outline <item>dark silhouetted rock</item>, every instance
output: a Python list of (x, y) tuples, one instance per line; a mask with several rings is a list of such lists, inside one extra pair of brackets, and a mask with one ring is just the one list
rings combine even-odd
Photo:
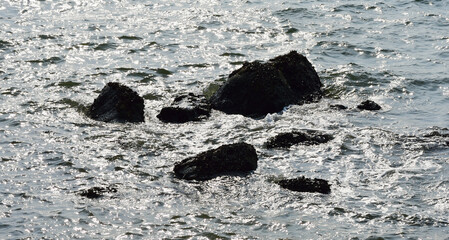
[(105, 193), (116, 193), (117, 191), (117, 189), (112, 187), (105, 187), (107, 188), (101, 187), (93, 187), (93, 188), (82, 190), (79, 193), (79, 195), (87, 198), (94, 199), (103, 197)]
[(363, 110), (367, 110), (371, 111), (380, 110), (381, 108), (381, 106), (376, 103), (375, 102), (370, 100), (367, 100), (361, 103), (361, 104), (357, 106), (358, 109)]
[(199, 121), (208, 118), (210, 115), (211, 109), (209, 104), (204, 96), (198, 96), (191, 93), (189, 94), (180, 96), (175, 98), (175, 99), (171, 105), (163, 108), (157, 116), (160, 120), (164, 122), (175, 123), (183, 123), (191, 121)]
[(323, 93), (321, 88), (322, 84), (318, 75), (311, 63), (310, 63), (306, 57), (300, 54), (295, 51), (292, 51), (286, 55), (282, 55), (270, 60), (270, 62), (280, 71), (287, 81), (294, 93), (295, 97), (298, 101), (313, 101), (322, 97)]
[(349, 108), (345, 106), (340, 104), (336, 104), (334, 105), (330, 105), (330, 108), (337, 110), (345, 110)]
[(220, 175), (227, 174), (246, 174), (256, 169), (258, 158), (255, 150), (253, 146), (246, 143), (235, 143), (237, 144), (224, 145), (218, 148), (201, 153), (196, 156), (185, 159), (175, 165), (174, 170), (175, 174), (178, 178), (190, 180), (208, 180)]
[(106, 122), (144, 122), (144, 100), (134, 91), (128, 87), (125, 86), (118, 83), (108, 83), (102, 90), (99, 96), (95, 99), (93, 104), (89, 107), (88, 115), (93, 119)]
[(326, 134), (321, 133), (317, 131), (309, 130), (301, 132), (297, 131), (286, 133), (281, 133), (274, 137), (269, 139), (265, 144), (265, 148), (288, 148), (294, 145), (298, 144), (309, 145), (313, 145), (320, 144), (328, 142), (333, 139), (333, 136)]
[(256, 62), (246, 63), (239, 69), (231, 73), (226, 83), (215, 92), (210, 99), (211, 104), (214, 109), (222, 111), (229, 114), (239, 114), (251, 117), (261, 117), (269, 113), (279, 112), (285, 107), (292, 104), (298, 104), (319, 99), (322, 95), (320, 79), (310, 62), (303, 56), (293, 51), (288, 54), (279, 56), (264, 63)]
[(316, 192), (325, 194), (329, 194), (331, 192), (330, 185), (327, 180), (320, 179), (314, 178), (316, 179), (311, 179), (303, 177), (297, 177), (299, 178), (282, 180), (275, 182), (278, 184), (283, 188), (293, 191), (300, 192)]

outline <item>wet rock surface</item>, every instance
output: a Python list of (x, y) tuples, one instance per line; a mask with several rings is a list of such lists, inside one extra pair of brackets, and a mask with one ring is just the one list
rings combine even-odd
[(381, 106), (373, 101), (369, 100), (366, 100), (357, 106), (358, 109), (361, 110), (376, 111), (381, 109)]
[(271, 138), (265, 143), (265, 147), (270, 149), (271, 148), (288, 148), (294, 145), (300, 144), (305, 145), (315, 145), (325, 143), (331, 141), (334, 137), (331, 135), (322, 133), (317, 131), (311, 130), (305, 131), (296, 131), (284, 133), (281, 133)]
[(328, 194), (331, 192), (330, 185), (326, 180), (314, 178), (315, 179), (306, 178), (303, 176), (298, 178), (281, 180), (275, 182), (283, 188), (293, 191), (300, 192), (315, 192), (324, 194)]
[(211, 109), (209, 104), (204, 96), (197, 95), (190, 93), (176, 97), (170, 106), (164, 107), (161, 111), (157, 116), (157, 118), (164, 122), (171, 123), (183, 123), (191, 121), (200, 121), (206, 119), (210, 116)]
[(320, 79), (310, 62), (304, 56), (293, 51), (285, 55), (279, 56), (265, 63), (257, 62), (245, 63), (240, 69), (236, 70), (230, 74), (228, 79), (210, 99), (212, 108), (222, 111), (229, 114), (239, 114), (250, 117), (261, 117), (269, 113), (279, 112), (285, 107), (292, 104), (298, 104), (319, 99), (322, 95)]
[(87, 198), (94, 199), (100, 198), (104, 196), (104, 194), (112, 193), (116, 193), (117, 191), (117, 189), (113, 187), (93, 187), (89, 189), (82, 190), (78, 193), (79, 195)]
[(241, 142), (239, 143), (224, 145), (218, 148), (207, 151), (183, 160), (175, 165), (174, 171), (177, 178), (189, 180), (208, 180), (220, 175), (229, 174), (246, 174), (252, 171), (256, 170), (258, 158), (254, 147), (249, 144)]
[(144, 122), (144, 100), (134, 91), (128, 87), (115, 82), (113, 83), (108, 83), (102, 90), (99, 96), (94, 101), (88, 111), (88, 116), (95, 120), (106, 122), (119, 122), (123, 123), (128, 122)]

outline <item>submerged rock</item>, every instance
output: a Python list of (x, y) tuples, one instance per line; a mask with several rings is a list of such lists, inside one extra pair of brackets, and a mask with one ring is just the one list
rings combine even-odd
[(429, 138), (438, 137), (445, 138), (449, 138), (449, 129), (445, 128), (441, 128), (437, 130), (434, 130), (431, 132), (423, 135), (423, 137)]
[(87, 198), (94, 199), (103, 197), (105, 193), (116, 193), (117, 191), (117, 189), (112, 187), (92, 187), (92, 188), (84, 190), (79, 191), (79, 195)]
[(283, 188), (293, 191), (300, 192), (316, 192), (325, 194), (329, 194), (331, 192), (330, 185), (327, 180), (319, 179), (315, 178), (315, 179), (306, 178), (304, 176), (293, 179), (289, 179), (281, 180), (275, 182)]
[(95, 120), (107, 122), (144, 122), (144, 100), (134, 91), (128, 87), (117, 83), (108, 83), (102, 90), (99, 96), (95, 99), (88, 112), (89, 117)]
[(336, 110), (347, 110), (348, 108), (349, 107), (339, 104), (333, 104), (335, 105), (330, 105), (330, 108)]
[(164, 107), (161, 111), (157, 116), (157, 118), (164, 122), (173, 123), (183, 123), (191, 121), (199, 121), (208, 118), (210, 115), (211, 109), (209, 104), (204, 96), (200, 96), (189, 93), (189, 94), (176, 97), (170, 106)]
[(381, 106), (376, 103), (375, 102), (370, 100), (367, 100), (363, 102), (356, 107), (361, 110), (366, 110), (373, 111), (380, 110), (381, 108)]
[(318, 75), (306, 57), (297, 53), (295, 50), (285, 55), (279, 56), (264, 63), (256, 62), (246, 63), (239, 69), (231, 73), (228, 79), (210, 99), (212, 108), (222, 111), (229, 114), (239, 114), (251, 117), (261, 117), (269, 113), (279, 112), (285, 107), (291, 104), (298, 104), (319, 99), (322, 95), (321, 87), (322, 85)]
[(176, 177), (189, 180), (208, 180), (220, 175), (227, 174), (245, 174), (256, 169), (258, 158), (255, 150), (253, 146), (242, 142), (234, 144), (224, 145), (218, 148), (201, 153), (196, 156), (185, 159), (175, 165), (174, 170)]
[(427, 132), (417, 135), (402, 136), (401, 139), (404, 145), (410, 148), (419, 148), (425, 150), (429, 150), (446, 149), (449, 145), (449, 128), (433, 127), (425, 130)]
[(292, 146), (297, 144), (310, 145), (315, 145), (324, 143), (328, 142), (333, 139), (333, 136), (326, 134), (321, 133), (317, 131), (309, 130), (301, 132), (296, 131), (285, 133), (278, 134), (278, 135), (269, 139), (265, 144), (265, 148), (288, 148)]

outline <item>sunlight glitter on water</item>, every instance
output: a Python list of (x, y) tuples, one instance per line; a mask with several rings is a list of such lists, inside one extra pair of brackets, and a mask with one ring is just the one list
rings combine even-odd
[[(442, 239), (448, 234), (447, 179), (448, 174), (447, 101), (447, 3), (442, 1), (376, 2), (288, 1), (278, 2), (233, 0), (229, 1), (49, 1), (3, 1), (0, 7), (0, 195), (0, 238), (10, 239), (33, 238), (67, 238), (220, 239), (290, 238), (321, 239), (350, 238), (407, 238)], [(206, 121), (181, 125), (164, 124), (154, 116), (179, 93), (192, 92), (200, 93), (211, 84), (218, 84), (246, 61), (267, 60), (295, 49), (306, 56), (315, 67), (323, 82), (326, 95), (319, 103), (287, 107), (282, 111), (257, 120), (213, 111), (211, 118)], [(258, 170), (246, 177), (224, 176), (205, 182), (189, 182), (174, 178), (172, 171), (174, 163), (204, 151), (239, 140), (254, 144), (259, 158)], [(145, 124), (115, 124), (95, 122), (84, 115), (85, 110), (106, 83), (119, 81), (145, 96)], [(286, 150), (269, 150), (262, 147), (266, 140), (282, 132), (305, 129), (321, 130), (334, 136), (332, 142), (317, 146), (294, 146)], [(328, 195), (289, 192), (274, 184), (275, 179), (303, 176), (327, 179), (332, 185), (332, 193)], [(76, 193), (95, 186), (112, 187), (118, 190), (98, 200), (84, 199)], [(359, 111), (355, 107), (366, 98), (378, 102), (384, 108), (377, 113)], [(350, 108), (342, 112), (329, 107), (334, 104), (342, 104)]]

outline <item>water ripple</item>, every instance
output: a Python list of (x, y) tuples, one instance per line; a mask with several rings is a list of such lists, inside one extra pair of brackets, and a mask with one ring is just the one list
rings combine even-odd
[[(0, 208), (0, 238), (103, 238), (210, 239), (301, 238), (314, 239), (357, 238), (363, 239), (394, 238), (440, 238), (448, 233), (448, 140), (447, 123), (449, 110), (447, 106), (449, 83), (447, 76), (447, 3), (443, 1), (382, 1), (378, 2), (292, 1), (158, 1), (4, 1), (0, 9)], [(290, 107), (257, 120), (213, 111), (210, 120), (180, 125), (162, 123), (154, 116), (179, 93), (193, 92), (211, 95), (230, 73), (247, 61), (266, 60), (292, 50), (305, 54), (315, 67), (325, 86), (326, 97), (318, 103)], [(249, 176), (224, 176), (205, 182), (192, 182), (175, 179), (172, 166), (183, 159), (218, 146), (243, 140), (254, 145), (259, 157), (258, 169)], [(106, 83), (117, 80), (137, 91), (145, 100), (145, 124), (120, 124), (95, 122), (86, 116), (87, 109)], [(320, 130), (333, 135), (334, 139), (326, 144), (314, 146), (295, 146), (282, 150), (264, 149), (264, 142), (280, 133), (306, 129)], [(332, 194), (296, 193), (280, 188), (274, 180), (301, 176), (323, 178), (331, 183)], [(77, 194), (84, 189), (112, 187), (118, 190), (98, 199), (85, 198)], [(367, 99), (375, 100), (383, 107), (379, 112), (358, 111), (355, 106)], [(331, 108), (337, 104), (347, 106), (347, 111)]]

